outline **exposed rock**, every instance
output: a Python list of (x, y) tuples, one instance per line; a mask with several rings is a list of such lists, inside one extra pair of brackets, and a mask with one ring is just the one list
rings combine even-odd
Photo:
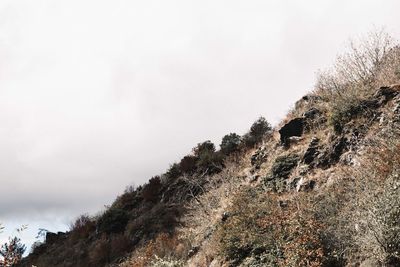
[(313, 137), (304, 155), (303, 156), (302, 161), (306, 164), (311, 164), (317, 157), (319, 153), (318, 149), (319, 149), (318, 145), (320, 140), (318, 138), (314, 137)]
[(322, 98), (321, 97), (316, 95), (309, 94), (302, 97), (302, 98), (295, 103), (295, 108), (298, 109), (308, 104), (322, 100)]
[(315, 188), (316, 182), (313, 180), (306, 180), (303, 178), (301, 178), (296, 187), (296, 191), (300, 192), (304, 192), (313, 190)]
[(388, 101), (392, 99), (399, 94), (399, 91), (398, 86), (400, 85), (392, 85), (394, 86), (385, 87), (387, 86), (382, 87), (381, 86), (375, 94), (374, 93), (374, 98), (379, 100), (379, 102), (382, 106), (382, 104), (386, 104)]
[(288, 201), (284, 200), (279, 200), (279, 206), (283, 209), (288, 207)]
[(261, 166), (261, 165), (267, 158), (267, 152), (265, 147), (260, 147), (251, 157), (251, 164), (254, 168), (254, 169), (258, 170)]
[(325, 169), (325, 168), (329, 168), (331, 165), (336, 164), (339, 160), (341, 155), (343, 154), (347, 147), (347, 138), (343, 137), (340, 137), (335, 140), (321, 152), (320, 152), (318, 157), (316, 160), (316, 166)]
[(251, 176), (250, 175), (249, 182), (254, 182), (258, 180), (260, 176), (260, 175), (255, 174)]
[(289, 185), (291, 190), (297, 189), (297, 187), (302, 178), (303, 177), (295, 177), (290, 183)]
[(46, 244), (50, 244), (53, 243), (62, 238), (65, 237), (65, 233), (61, 232), (54, 233), (52, 232), (46, 232), (46, 238), (45, 236)]
[(229, 212), (225, 212), (222, 214), (221, 221), (224, 222), (230, 217), (230, 213)]
[(397, 97), (393, 100), (394, 102), (394, 106), (392, 111), (393, 113), (393, 121), (396, 122), (400, 122), (400, 98), (399, 96)]
[(295, 136), (299, 137), (302, 136), (305, 124), (305, 119), (301, 117), (293, 119), (287, 123), (279, 130), (280, 136), (281, 144), (286, 145), (288, 145), (288, 141), (290, 137)]
[(307, 111), (303, 114), (303, 117), (310, 120), (314, 120), (314, 119), (322, 114), (322, 112), (316, 108), (314, 107), (313, 107)]
[(191, 248), (188, 252), (188, 256), (189, 258), (195, 256), (193, 255), (197, 254), (200, 248), (197, 246), (195, 246)]

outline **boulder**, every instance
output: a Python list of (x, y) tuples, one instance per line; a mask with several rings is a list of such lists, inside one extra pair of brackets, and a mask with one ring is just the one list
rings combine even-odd
[(282, 127), (279, 131), (280, 136), (281, 144), (286, 145), (288, 145), (289, 138), (295, 136), (299, 137), (302, 136), (305, 125), (305, 118), (301, 117), (299, 117), (291, 120)]

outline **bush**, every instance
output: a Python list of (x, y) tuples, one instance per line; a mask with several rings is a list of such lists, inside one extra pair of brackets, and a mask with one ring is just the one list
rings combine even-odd
[(92, 232), (95, 230), (96, 226), (95, 222), (86, 214), (79, 216), (75, 221), (70, 227), (71, 231), (71, 237), (73, 240), (77, 240), (83, 238), (87, 238), (90, 234)]
[[(190, 171), (185, 171), (190, 174), (196, 172), (204, 172), (210, 174), (216, 173), (222, 170), (224, 157), (220, 152), (216, 152), (215, 146), (210, 140), (200, 143), (194, 148), (193, 147), (193, 152), (194, 156), (187, 156), (183, 159), (185, 159), (185, 164)], [(181, 170), (184, 171), (183, 166), (181, 166)]]
[(14, 266), (19, 263), (22, 257), (22, 256), (26, 249), (26, 246), (22, 244), (20, 238), (16, 237), (12, 238), (9, 238), (9, 242), (2, 245), (0, 249), (0, 255), (3, 259), (0, 259), (0, 266), (8, 267), (9, 266)]
[(197, 165), (197, 169), (202, 172), (204, 172), (208, 174), (212, 174), (217, 173), (223, 169), (223, 166), (224, 158), (223, 154), (219, 152), (205, 151), (199, 155), (198, 161), (196, 165)]
[(238, 134), (234, 133), (230, 133), (230, 134), (224, 136), (220, 145), (221, 151), (223, 154), (228, 155), (230, 154), (238, 151), (241, 143), (241, 138)]
[(143, 188), (141, 194), (144, 200), (150, 202), (155, 202), (160, 198), (161, 182), (161, 178), (158, 176), (154, 176), (156, 177), (152, 177), (149, 181)]
[(285, 179), (288, 178), (293, 168), (297, 166), (299, 159), (300, 159), (298, 155), (294, 154), (287, 154), (289, 155), (285, 155), (277, 157), (271, 169), (271, 175), (275, 178), (281, 178)]
[(97, 226), (98, 231), (102, 233), (119, 233), (124, 231), (127, 223), (129, 219), (129, 217), (126, 211), (122, 210), (123, 209), (110, 208), (98, 219)]
[(375, 92), (376, 88), (398, 82), (400, 77), (399, 75), (400, 65), (400, 48), (393, 43), (392, 38), (382, 30), (380, 31), (372, 32), (357, 42), (351, 41), (347, 52), (337, 57), (335, 64), (333, 69), (320, 73), (317, 80), (316, 87), (317, 94), (328, 103), (329, 120), (335, 131), (339, 134), (345, 124), (357, 115), (364, 111), (361, 102)]
[(321, 225), (304, 209), (309, 207), (295, 203), (287, 202), (284, 208), (280, 207), (278, 199), (272, 195), (267, 195), (253, 188), (249, 188), (235, 197), (232, 206), (231, 214), (219, 227), (217, 231), (220, 254), (228, 260), (232, 266), (313, 266), (322, 266), (323, 258), (323, 251), (319, 236), (321, 232)]
[(196, 171), (196, 167), (197, 161), (198, 158), (194, 156), (189, 155), (182, 158), (182, 159), (179, 164), (179, 165), (181, 172), (188, 174), (192, 174)]
[(89, 260), (93, 267), (94, 266), (103, 266), (107, 263), (111, 261), (111, 245), (108, 239), (104, 236), (103, 236), (99, 239), (95, 241), (89, 249)]
[(142, 239), (154, 237), (157, 234), (162, 232), (169, 233), (173, 232), (178, 223), (178, 218), (181, 212), (178, 207), (174, 206), (170, 206), (162, 203), (158, 203), (149, 210), (146, 210), (146, 212), (140, 212), (137, 218), (131, 220), (127, 226), (126, 233), (133, 238)]
[(173, 164), (172, 164), (166, 173), (166, 177), (171, 180), (175, 180), (177, 178), (182, 175), (182, 170), (179, 164), (175, 163)]
[(194, 149), (193, 147), (193, 152), (196, 157), (200, 157), (202, 154), (207, 153), (212, 153), (216, 151), (215, 145), (210, 141), (208, 140), (202, 143), (199, 143)]
[(246, 147), (252, 147), (258, 143), (261, 142), (264, 137), (271, 133), (272, 129), (271, 125), (268, 122), (264, 117), (261, 117), (255, 121), (252, 125), (249, 132), (243, 136), (243, 141)]

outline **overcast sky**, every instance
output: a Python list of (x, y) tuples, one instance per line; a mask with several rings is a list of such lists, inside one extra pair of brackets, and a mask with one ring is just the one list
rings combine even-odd
[(40, 0), (0, 0), (0, 220), (11, 231), (17, 225), (30, 224), (25, 238), (30, 242), (39, 227), (64, 231), (68, 222), (83, 212), (95, 213), (108, 204), (130, 184), (141, 184), (152, 176), (165, 171), (171, 163), (188, 153), (196, 143), (209, 139), (218, 144), (224, 134), (232, 132), (243, 134), (257, 117), (262, 115), (275, 124), (281, 119), (297, 99), (313, 88), (316, 70), (329, 67), (348, 39), (382, 26), (395, 37), (400, 37), (398, 15), (400, 4), (398, 0), (379, 0), (246, 1), (188, 1), (160, 1)]

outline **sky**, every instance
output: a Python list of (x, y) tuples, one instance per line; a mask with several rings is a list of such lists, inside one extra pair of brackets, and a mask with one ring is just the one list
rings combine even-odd
[(0, 242), (15, 233), (15, 227), (27, 224), (28, 228), (21, 236), (29, 246), (34, 240), (39, 227), (52, 231), (67, 230), (70, 222), (83, 213), (95, 214), (111, 203), (129, 185), (140, 185), (153, 176), (164, 172), (168, 166), (190, 152), (197, 143), (208, 140), (219, 144), (222, 136), (230, 132), (245, 133), (253, 122), (262, 114), (275, 126), (299, 98), (313, 89), (317, 70), (329, 68), (348, 40), (383, 26), (395, 39), (400, 37), (398, 14), (400, 4), (399, 0), (268, 0), (230, 1), (148, 0), (144, 1), (120, 0), (109, 1), (95, 0), (0, 0), (0, 222), (7, 228), (0, 236)]

